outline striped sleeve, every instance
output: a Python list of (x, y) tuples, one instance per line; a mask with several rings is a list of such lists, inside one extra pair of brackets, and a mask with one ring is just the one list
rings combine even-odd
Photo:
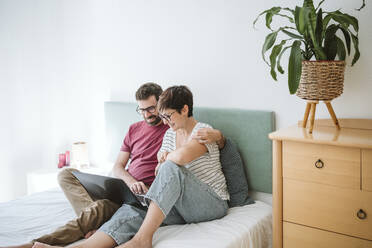
[(165, 134), (163, 138), (163, 140), (162, 145), (159, 151), (158, 150), (158, 155), (164, 152), (170, 152), (174, 150), (175, 150), (174, 145), (174, 139), (175, 133), (170, 129), (168, 129)]

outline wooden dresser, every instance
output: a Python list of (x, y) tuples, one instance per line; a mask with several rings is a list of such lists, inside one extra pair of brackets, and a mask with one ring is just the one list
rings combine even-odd
[(311, 135), (301, 124), (273, 132), (269, 136), (273, 141), (273, 248), (327, 248), (372, 247), (372, 120), (340, 119), (341, 130), (336, 129), (331, 120), (317, 120)]

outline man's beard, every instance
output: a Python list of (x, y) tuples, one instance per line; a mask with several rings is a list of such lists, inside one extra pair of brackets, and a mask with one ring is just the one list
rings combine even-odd
[[(156, 126), (161, 120), (162, 119), (158, 116), (153, 115), (145, 119), (146, 123), (152, 126)], [(155, 119), (151, 121), (148, 120), (153, 118), (154, 116), (155, 118)]]

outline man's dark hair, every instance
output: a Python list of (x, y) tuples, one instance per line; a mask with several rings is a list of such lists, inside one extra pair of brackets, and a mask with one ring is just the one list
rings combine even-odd
[(187, 105), (189, 109), (188, 116), (189, 117), (193, 116), (193, 95), (189, 88), (183, 85), (179, 86), (173, 86), (166, 89), (160, 96), (158, 103), (158, 110), (161, 111), (167, 109), (173, 109), (177, 110), (178, 113), (181, 113), (181, 109), (186, 105)]
[(157, 84), (152, 82), (149, 82), (144, 84), (136, 91), (135, 97), (136, 96), (136, 101), (141, 100), (145, 100), (149, 98), (149, 97), (153, 95), (156, 99), (157, 101), (159, 100), (159, 96), (161, 95), (163, 91), (161, 87)]

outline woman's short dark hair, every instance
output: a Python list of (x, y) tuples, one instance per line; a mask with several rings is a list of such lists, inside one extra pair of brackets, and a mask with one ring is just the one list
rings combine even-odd
[(155, 83), (149, 82), (150, 83), (146, 83), (141, 86), (140, 87), (136, 92), (135, 97), (136, 95), (136, 100), (144, 100), (148, 99), (151, 95), (155, 96), (155, 97), (157, 101), (159, 100), (159, 96), (163, 93), (162, 87)]
[(161, 111), (167, 109), (173, 109), (177, 110), (178, 113), (181, 113), (181, 109), (186, 105), (187, 105), (189, 110), (188, 114), (188, 118), (189, 117), (193, 116), (193, 97), (192, 93), (189, 89), (189, 88), (183, 85), (179, 85), (181, 86), (173, 86), (166, 89), (160, 96), (158, 103), (158, 110)]

